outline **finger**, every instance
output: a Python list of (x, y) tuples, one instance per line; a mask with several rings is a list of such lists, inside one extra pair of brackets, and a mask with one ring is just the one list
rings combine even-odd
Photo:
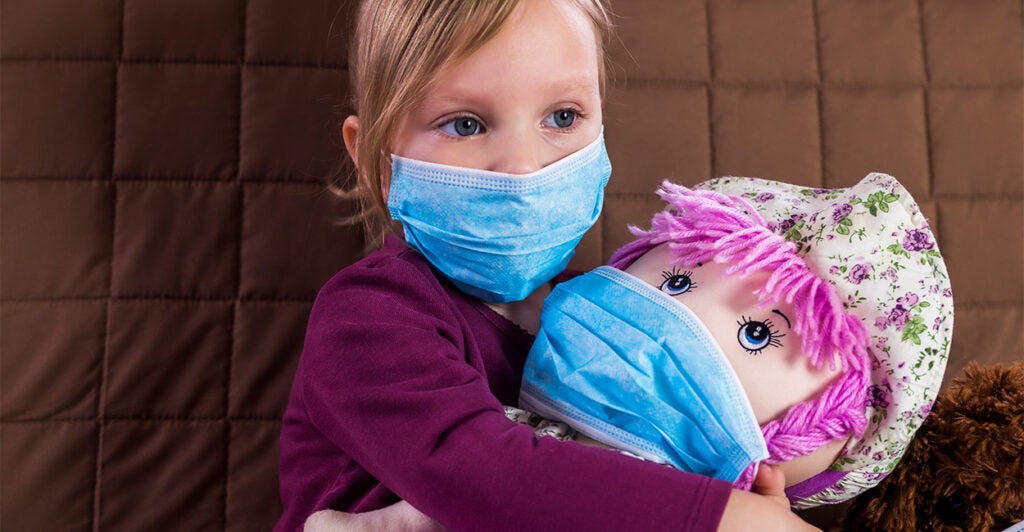
[(331, 532), (348, 529), (349, 519), (350, 514), (332, 510), (321, 510), (310, 515), (307, 519), (304, 525), (304, 532)]
[(781, 468), (775, 465), (764, 464), (760, 464), (752, 487), (752, 491), (761, 495), (785, 497), (785, 475)]

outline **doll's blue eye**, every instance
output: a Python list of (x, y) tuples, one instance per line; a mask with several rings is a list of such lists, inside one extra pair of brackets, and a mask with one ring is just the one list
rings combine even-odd
[(779, 347), (783, 344), (778, 340), (785, 335), (778, 332), (773, 326), (770, 320), (760, 321), (749, 319), (744, 317), (742, 322), (738, 322), (740, 325), (737, 335), (737, 339), (740, 345), (750, 354), (757, 354), (762, 350), (770, 346)]
[(672, 296), (680, 295), (689, 291), (695, 287), (695, 283), (691, 279), (692, 272), (687, 271), (683, 272), (674, 269), (672, 272), (661, 272), (664, 280), (659, 289)]
[(444, 123), (439, 126), (442, 131), (452, 136), (465, 137), (475, 135), (483, 132), (483, 126), (478, 119), (470, 117), (459, 117)]

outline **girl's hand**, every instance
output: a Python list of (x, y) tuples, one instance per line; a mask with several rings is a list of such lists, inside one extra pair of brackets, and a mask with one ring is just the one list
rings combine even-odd
[(753, 483), (752, 492), (766, 497), (782, 507), (789, 509), (790, 505), (784, 491), (785, 487), (785, 478), (783, 470), (777, 465), (762, 464), (758, 466), (758, 471)]
[(801, 531), (819, 530), (803, 520), (791, 511), (788, 500), (784, 493), (785, 483), (784, 474), (780, 467), (761, 464), (752, 488), (752, 493), (734, 489), (729, 498), (719, 526), (720, 531), (742, 530)]
[(445, 529), (438, 523), (416, 509), (404, 500), (390, 506), (377, 510), (361, 513), (349, 513), (332, 510), (322, 510), (312, 514), (306, 521), (304, 527), (305, 532), (377, 532), (440, 532)]

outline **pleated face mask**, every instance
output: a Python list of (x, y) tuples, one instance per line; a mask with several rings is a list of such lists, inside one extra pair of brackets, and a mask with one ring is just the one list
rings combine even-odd
[(575, 246), (600, 215), (605, 187), (612, 173), (602, 134), (594, 141), (580, 150), (533, 173), (522, 175), (500, 173), (424, 162), (393, 156), (392, 180), (388, 201), (391, 216), (402, 223), (406, 241), (423, 255), (443, 275), (464, 292), (490, 302), (520, 301), (564, 269), (573, 255)]
[(711, 333), (694, 313), (655, 287), (621, 270), (605, 266), (558, 285), (544, 303), (541, 330), (526, 363), (520, 398), (523, 407), (550, 418), (565, 421), (585, 435), (613, 447), (684, 470), (733, 482), (753, 463), (768, 458), (768, 451), (755, 415), (737, 375)]

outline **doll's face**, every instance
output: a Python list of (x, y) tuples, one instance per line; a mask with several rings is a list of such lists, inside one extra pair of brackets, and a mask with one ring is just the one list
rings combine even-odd
[[(713, 263), (687, 268), (672, 265), (667, 244), (661, 244), (637, 259), (626, 271), (667, 293), (698, 316), (714, 337), (737, 374), (760, 425), (781, 417), (795, 404), (811, 398), (828, 387), (840, 373), (826, 368), (815, 368), (801, 349), (801, 339), (792, 328), (794, 316), (793, 305), (782, 302), (768, 308), (759, 308), (755, 292), (765, 281), (768, 274), (752, 274), (744, 279), (724, 275), (727, 265)], [(809, 456), (800, 457), (784, 465), (789, 486), (827, 468), (845, 441), (837, 440)]]
[(712, 334), (735, 370), (752, 406), (759, 424), (764, 424), (783, 415), (792, 406), (815, 395), (826, 388), (837, 374), (826, 368), (814, 368), (801, 349), (801, 339), (791, 327), (794, 316), (793, 306), (782, 302), (770, 308), (760, 308), (754, 291), (765, 281), (767, 274), (753, 274), (744, 279), (723, 274), (729, 266), (717, 263), (708, 263), (691, 268), (670, 265), (668, 246), (662, 243), (637, 260), (625, 271), (659, 288), (696, 314)]

